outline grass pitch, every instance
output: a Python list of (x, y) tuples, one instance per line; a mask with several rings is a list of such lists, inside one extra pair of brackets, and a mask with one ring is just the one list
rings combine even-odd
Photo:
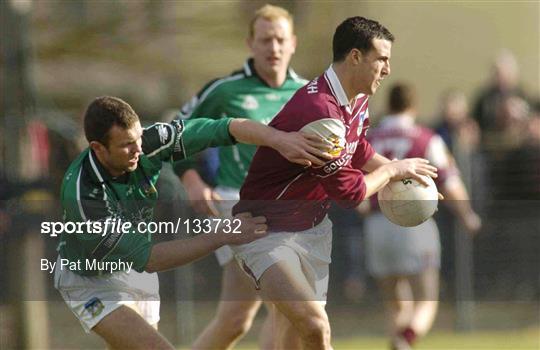
[[(518, 331), (498, 331), (466, 333), (434, 332), (418, 342), (414, 350), (536, 350), (540, 349), (540, 329), (526, 329)], [(343, 349), (358, 350), (386, 350), (389, 348), (387, 339), (380, 337), (376, 337), (364, 336), (366, 337), (343, 338), (335, 340), (332, 345), (337, 350)], [(247, 343), (242, 343), (235, 349), (242, 350), (251, 350), (258, 349), (257, 344)]]

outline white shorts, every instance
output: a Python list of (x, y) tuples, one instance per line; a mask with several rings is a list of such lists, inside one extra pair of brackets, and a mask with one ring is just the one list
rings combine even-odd
[[(239, 198), (239, 190), (234, 188), (218, 186), (213, 190), (222, 197), (223, 201), (216, 201), (216, 206), (220, 213), (220, 216), (225, 217), (232, 217), (232, 209), (234, 205), (238, 202)], [(224, 266), (233, 261), (234, 257), (234, 253), (232, 249), (228, 246), (222, 246), (215, 251), (216, 257), (220, 266)]]
[(151, 325), (157, 324), (160, 318), (159, 313), (160, 303), (158, 277), (157, 273), (137, 272), (133, 270), (129, 272), (116, 272), (108, 275), (85, 277), (66, 269), (60, 270), (59, 255), (55, 270), (55, 287), (59, 291), (67, 305), (79, 320), (84, 330), (88, 333), (106, 316), (122, 305), (132, 308)]
[(300, 264), (303, 272), (314, 291), (317, 300), (326, 303), (329, 275), (329, 265), (331, 261), (332, 235), (332, 223), (327, 217), (318, 225), (310, 229), (298, 232), (271, 232), (267, 236), (247, 244), (233, 247), (236, 254), (236, 258), (241, 267), (254, 281), (258, 289), (261, 276), (268, 268), (280, 261), (286, 261), (292, 264)]
[(378, 212), (369, 216), (365, 220), (365, 244), (367, 260), (367, 269), (373, 277), (383, 277), (395, 275), (410, 275), (417, 274), (429, 268), (440, 268), (440, 247), (439, 232), (434, 220), (430, 219), (416, 227), (401, 227), (390, 222), (382, 213)]

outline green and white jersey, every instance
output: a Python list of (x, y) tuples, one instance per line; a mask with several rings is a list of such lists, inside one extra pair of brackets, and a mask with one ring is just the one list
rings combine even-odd
[[(101, 221), (103, 225), (107, 219), (131, 223), (134, 229), (140, 221), (149, 222), (153, 217), (153, 212), (158, 196), (155, 186), (158, 179), (163, 162), (174, 162), (185, 158), (209, 147), (232, 145), (235, 141), (229, 132), (230, 119), (211, 120), (202, 118), (186, 121), (176, 120), (170, 123), (157, 123), (143, 130), (142, 143), (143, 154), (140, 155), (137, 169), (114, 179), (99, 162), (93, 151), (86, 149), (70, 165), (64, 177), (61, 189), (61, 201), (65, 222), (92, 222)], [(150, 235), (134, 231), (125, 233), (118, 230), (104, 236), (86, 231), (82, 232), (62, 234), (58, 249), (61, 256), (71, 261), (94, 259), (98, 261), (119, 261), (132, 262), (136, 271), (143, 271), (148, 260), (152, 244)], [(99, 272), (83, 270), (75, 271), (82, 275), (95, 275)]]
[[(271, 87), (258, 76), (254, 68), (253, 59), (248, 59), (241, 70), (234, 72), (228, 77), (214, 80), (209, 83), (189, 102), (183, 106), (180, 112), (180, 118), (186, 119), (193, 119), (212, 116), (236, 118), (245, 118), (268, 124), (298, 89), (305, 85), (307, 81), (297, 76), (295, 72), (289, 68), (286, 80), (280, 87), (275, 88)], [(254, 145), (237, 144), (219, 148), (219, 166), (215, 185), (240, 189), (243, 183), (256, 149)], [(188, 169), (195, 167), (195, 162), (191, 160), (175, 163), (175, 171), (180, 175)]]

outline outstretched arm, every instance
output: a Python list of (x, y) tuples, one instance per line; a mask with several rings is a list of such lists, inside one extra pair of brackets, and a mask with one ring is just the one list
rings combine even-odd
[(248, 213), (243, 213), (236, 216), (242, 220), (241, 233), (227, 233), (223, 232), (204, 234), (188, 239), (182, 239), (158, 243), (151, 248), (151, 252), (145, 267), (145, 271), (150, 272), (162, 271), (174, 268), (190, 263), (207, 255), (223, 245), (230, 244), (236, 245), (248, 243), (265, 235), (267, 229), (265, 217), (253, 217)]
[(270, 147), (278, 151), (284, 157), (291, 162), (306, 166), (317, 165), (322, 165), (325, 163), (324, 159), (328, 160), (333, 158), (327, 151), (331, 149), (332, 145), (328, 142), (318, 136), (296, 132), (284, 132), (254, 121), (238, 118), (232, 120), (229, 126), (229, 132), (238, 142)]
[(389, 161), (378, 167), (364, 178), (366, 186), (366, 192), (365, 197), (367, 198), (381, 190), (388, 182), (408, 178), (412, 178), (423, 184), (427, 185), (425, 180), (421, 176), (429, 176), (433, 178), (437, 178), (437, 168), (429, 164), (429, 161), (421, 158), (409, 158), (409, 159)]

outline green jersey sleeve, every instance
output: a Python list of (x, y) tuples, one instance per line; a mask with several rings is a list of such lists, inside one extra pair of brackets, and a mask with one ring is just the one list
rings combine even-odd
[(236, 143), (236, 141), (230, 133), (228, 128), (233, 118), (222, 118), (217, 120), (205, 118), (198, 118), (184, 121), (185, 127), (182, 137), (182, 141), (185, 151), (185, 156), (189, 157), (209, 147), (228, 146)]
[(170, 123), (156, 123), (144, 129), (142, 139), (142, 145), (143, 153), (150, 159), (156, 157), (162, 161), (170, 161), (177, 162), (195, 154), (209, 147), (226, 146), (237, 143), (228, 130), (232, 118), (222, 118), (217, 120), (206, 118), (196, 118), (198, 119), (180, 120), (174, 120)]
[(142, 137), (142, 149), (144, 154), (151, 159), (156, 158), (162, 161), (174, 161), (186, 158), (185, 157), (185, 149), (182, 141), (182, 137), (184, 129), (184, 123), (180, 120), (174, 120), (170, 123), (156, 123), (144, 129)]

